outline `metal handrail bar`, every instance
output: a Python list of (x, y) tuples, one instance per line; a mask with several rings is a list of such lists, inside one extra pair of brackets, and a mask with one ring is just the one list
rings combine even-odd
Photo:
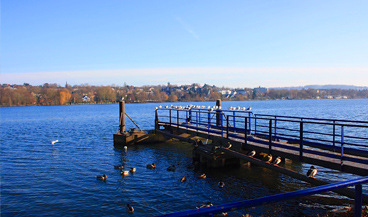
[[(300, 119), (313, 120), (330, 121), (347, 122), (363, 123), (368, 124), (368, 121), (351, 120), (339, 119), (334, 119), (318, 118), (301, 117), (291, 116), (287, 116), (277, 115), (277, 117), (287, 118)], [(275, 117), (275, 115), (259, 114), (254, 114), (254, 116), (262, 116), (271, 117)]]
[(169, 217), (173, 216), (177, 217), (186, 216), (200, 216), (207, 215), (212, 216), (217, 213), (219, 213), (237, 210), (247, 208), (258, 206), (265, 204), (273, 203), (285, 200), (288, 200), (302, 197), (321, 193), (333, 190), (350, 186), (355, 186), (355, 208), (356, 206), (354, 216), (361, 216), (362, 212), (361, 208), (362, 206), (362, 184), (368, 183), (368, 177), (363, 177), (365, 178), (360, 178), (326, 185), (285, 193), (269, 196), (253, 199), (219, 205), (215, 205), (215, 206), (176, 212), (170, 214), (160, 215), (162, 216)]

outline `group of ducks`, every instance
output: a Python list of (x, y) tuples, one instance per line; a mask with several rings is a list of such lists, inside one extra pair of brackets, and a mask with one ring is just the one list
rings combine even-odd
[[(268, 163), (272, 164), (276, 166), (281, 163), (281, 157), (279, 156), (277, 157), (272, 161), (273, 158), (271, 154), (270, 154), (263, 156), (263, 162), (264, 160), (267, 164)], [(307, 172), (306, 176), (310, 178), (314, 178), (317, 173), (317, 168), (313, 166), (311, 166), (309, 170)], [(247, 154), (250, 157), (252, 157), (256, 155), (256, 151), (254, 149)]]

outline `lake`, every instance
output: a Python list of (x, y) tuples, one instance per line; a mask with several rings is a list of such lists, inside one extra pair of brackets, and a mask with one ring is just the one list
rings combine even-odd
[[(113, 147), (113, 134), (118, 131), (119, 117), (118, 104), (102, 105), (41, 106), (33, 107), (0, 107), (1, 123), (1, 216), (130, 216), (125, 211), (126, 203), (131, 204), (135, 208), (134, 216), (154, 216), (194, 208), (209, 201), (215, 205), (314, 187), (309, 184), (257, 166), (214, 169), (190, 170), (185, 166), (191, 163), (191, 145), (182, 142), (166, 143), (128, 147), (127, 152)], [(226, 108), (231, 106), (252, 107), (254, 113), (368, 121), (368, 99), (344, 99), (342, 100), (295, 100), (273, 101), (223, 101), (221, 107)], [(334, 208), (352, 203), (352, 200), (330, 193), (231, 212), (228, 216), (240, 216), (247, 213), (253, 216), (313, 216), (322, 215)], [(190, 103), (160, 103), (126, 104), (126, 112), (144, 130), (154, 129), (154, 108), (160, 105), (198, 105), (213, 106), (216, 102), (192, 102)], [(318, 178), (333, 182), (346, 180), (359, 177), (319, 167)], [(134, 167), (138, 170), (135, 174), (122, 177), (119, 170), (113, 169), (116, 164), (122, 164), (127, 168)], [(300, 163), (286, 165), (292, 169), (304, 173), (311, 165)], [(97, 180), (95, 176), (104, 174), (108, 177), (106, 182)], [(203, 172), (207, 173), (207, 179), (201, 180), (194, 178)], [(155, 163), (158, 167), (154, 170), (145, 168), (148, 163)], [(166, 167), (176, 164), (176, 171), (167, 171)], [(126, 129), (135, 127), (127, 118)], [(217, 185), (219, 181), (225, 182), (225, 187), (220, 189)], [(187, 176), (187, 181), (183, 183), (179, 181), (182, 176)], [(60, 142), (51, 144), (55, 139)]]

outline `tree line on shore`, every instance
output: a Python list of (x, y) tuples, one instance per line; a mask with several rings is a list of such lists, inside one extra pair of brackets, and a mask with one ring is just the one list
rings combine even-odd
[(355, 98), (368, 98), (368, 89), (357, 90), (355, 89), (325, 89), (321, 90), (317, 89), (284, 89), (280, 88), (274, 89), (260, 88), (229, 88), (212, 86), (207, 84), (202, 86), (198, 84), (184, 85), (162, 85), (137, 87), (128, 85), (120, 86), (113, 85), (109, 86), (92, 86), (87, 84), (71, 86), (67, 84), (64, 86), (46, 83), (38, 86), (33, 86), (25, 83), (22, 85), (16, 85), (2, 84), (0, 90), (0, 106), (19, 106), (42, 105), (57, 105), (80, 104), (98, 104), (115, 103), (122, 100), (128, 103), (161, 102), (182, 102), (205, 101), (213, 101), (219, 99), (224, 101), (231, 100), (237, 101), (250, 100), (308, 99)]

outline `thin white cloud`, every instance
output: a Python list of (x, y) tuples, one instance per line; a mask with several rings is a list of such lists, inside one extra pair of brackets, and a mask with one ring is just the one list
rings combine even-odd
[(180, 18), (177, 18), (177, 20), (185, 30), (191, 34), (195, 39), (199, 39), (199, 37), (189, 24), (184, 21)]
[(18, 84), (29, 83), (33, 85), (39, 85), (45, 83), (57, 83), (63, 85), (66, 81), (70, 84), (83, 84), (88, 83), (92, 85), (112, 85), (110, 84), (123, 85), (125, 81), (127, 84), (136, 86), (149, 85), (165, 84), (169, 82), (173, 84), (185, 84), (198, 83), (202, 84), (206, 83), (211, 85), (231, 87), (254, 87), (258, 86), (273, 87), (300, 86), (315, 84), (343, 84), (361, 86), (368, 86), (368, 67), (323, 67), (319, 68), (305, 67), (204, 67), (183, 67), (181, 68), (159, 68), (106, 70), (72, 71), (24, 73), (2, 73), (0, 76), (1, 83)]

